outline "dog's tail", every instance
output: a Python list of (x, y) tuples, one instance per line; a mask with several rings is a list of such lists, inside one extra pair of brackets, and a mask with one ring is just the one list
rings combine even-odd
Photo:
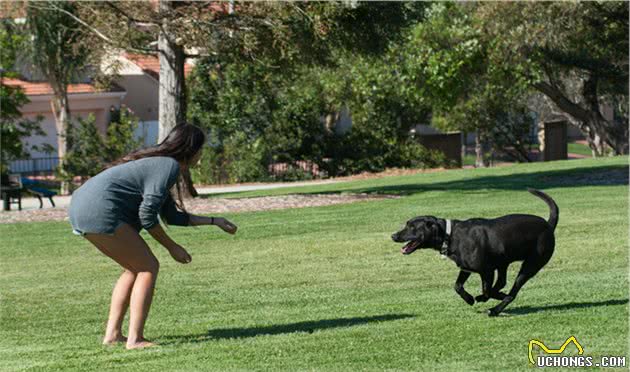
[(534, 189), (528, 188), (527, 190), (534, 195), (535, 195), (542, 199), (546, 202), (550, 209), (550, 216), (548, 220), (549, 225), (555, 230), (558, 222), (559, 213), (559, 209), (557, 205), (551, 197), (541, 191)]

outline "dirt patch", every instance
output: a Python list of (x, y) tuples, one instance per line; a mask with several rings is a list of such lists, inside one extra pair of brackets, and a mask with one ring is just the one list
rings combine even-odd
[[(186, 204), (189, 213), (200, 214), (276, 210), (281, 209), (300, 208), (352, 203), (366, 201), (398, 198), (398, 196), (388, 195), (348, 194), (329, 194), (301, 195), (270, 196), (264, 197), (232, 199), (219, 198), (197, 199)], [(4, 212), (0, 213), (0, 224), (24, 222), (61, 221), (68, 220), (67, 213), (67, 208), (44, 209)]]
[(269, 196), (263, 197), (234, 199), (212, 198), (197, 200), (188, 204), (187, 208), (190, 212), (195, 213), (260, 211), (322, 206), (353, 203), (357, 202), (384, 199), (391, 199), (398, 198), (398, 196), (388, 195), (354, 194), (295, 194), (293, 195)]

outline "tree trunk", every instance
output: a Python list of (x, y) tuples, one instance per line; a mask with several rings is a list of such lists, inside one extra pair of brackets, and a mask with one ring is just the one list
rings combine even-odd
[(605, 152), (605, 144), (600, 136), (586, 123), (579, 123), (578, 126), (585, 135), (589, 146), (591, 150), (593, 158), (598, 157), (604, 156)]
[(467, 138), (467, 133), (464, 131), (462, 131), (461, 134), (461, 150), (460, 148), (461, 154), (460, 153), (462, 164), (464, 163), (466, 155), (467, 146), (466, 142)]
[[(67, 92), (63, 91), (61, 92), (56, 92), (51, 102), (52, 109), (54, 114), (57, 133), (57, 139), (59, 162), (59, 168), (62, 170), (68, 150), (67, 138), (70, 116), (70, 112), (68, 102)], [(68, 195), (70, 192), (70, 181), (62, 180), (60, 194), (63, 195)]]
[[(158, 142), (161, 142), (173, 128), (177, 124), (185, 121), (186, 115), (185, 78), (184, 74), (185, 58), (184, 48), (176, 43), (176, 35), (171, 31), (168, 21), (164, 21), (160, 30), (158, 37), (158, 43), (160, 70), (159, 79), (159, 135)], [(161, 0), (159, 4), (161, 12), (167, 12), (172, 11), (173, 7), (172, 2)]]
[(596, 76), (591, 75), (585, 80), (582, 92), (583, 97), (588, 109), (585, 109), (566, 98), (560, 90), (550, 84), (543, 82), (535, 84), (535, 88), (547, 96), (563, 111), (569, 115), (572, 122), (576, 123), (585, 135), (592, 150), (594, 155), (601, 156), (605, 153), (605, 145), (611, 146), (615, 154), (628, 154), (628, 126), (616, 124), (605, 119), (600, 112), (599, 103), (597, 95), (597, 88), (598, 80)]
[[(163, 141), (170, 132), (177, 124), (185, 122), (186, 118), (186, 102), (184, 69), (185, 65), (185, 52), (182, 45), (177, 44), (175, 34), (170, 28), (169, 22), (165, 19), (162, 23), (158, 37), (158, 43), (160, 70), (159, 83), (159, 130), (158, 143)], [(185, 168), (182, 172), (183, 187), (182, 191), (185, 197), (196, 197), (198, 194), (194, 187), (189, 170)], [(160, 0), (159, 5), (160, 12), (167, 13), (173, 11), (173, 3), (169, 1)]]
[(489, 165), (487, 154), (487, 147), (486, 142), (482, 135), (481, 131), (477, 130), (475, 136), (475, 150), (476, 156), (475, 167), (488, 167)]
[[(597, 94), (598, 77), (592, 74), (585, 80), (582, 91), (586, 103), (590, 111), (590, 126), (594, 128), (592, 149), (597, 148), (601, 157), (606, 154), (606, 145), (610, 146), (616, 155), (628, 154), (628, 129), (627, 125), (616, 125), (616, 123), (606, 120), (601, 113), (599, 101)], [(589, 145), (592, 143), (589, 140)]]

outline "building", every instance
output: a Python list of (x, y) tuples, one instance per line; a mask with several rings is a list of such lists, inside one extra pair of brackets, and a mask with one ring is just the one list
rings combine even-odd
[[(55, 119), (52, 109), (53, 90), (48, 83), (40, 82), (32, 82), (21, 79), (14, 79), (4, 78), (2, 83), (8, 86), (20, 87), (30, 102), (19, 108), (24, 118), (31, 119), (41, 118), (40, 125), (45, 134), (44, 136), (32, 136), (24, 140), (28, 145), (38, 145), (47, 144), (57, 150), (57, 131)], [(121, 88), (115, 85), (107, 91), (98, 91), (91, 83), (69, 84), (68, 91), (68, 99), (72, 116), (85, 118), (90, 114), (94, 114), (96, 127), (101, 133), (105, 133), (110, 119), (110, 112), (112, 108), (119, 108), (126, 92)], [(58, 165), (58, 153), (50, 153), (31, 151), (31, 159), (18, 160), (11, 163), (10, 168), (12, 172), (26, 173), (37, 172), (50, 172)]]
[[(134, 54), (122, 52), (114, 55), (118, 66), (116, 84), (123, 88), (126, 94), (121, 103), (129, 108), (139, 119), (139, 125), (136, 135), (139, 138), (143, 138), (145, 145), (149, 146), (157, 143), (159, 124), (159, 72), (160, 68), (159, 59), (155, 56)], [(186, 77), (193, 70), (193, 64), (187, 62), (184, 71)]]
[[(135, 134), (136, 138), (142, 138), (146, 147), (155, 144), (158, 137), (159, 119), (159, 59), (153, 56), (124, 53), (116, 53), (113, 58), (119, 67), (116, 72), (117, 76), (113, 85), (107, 91), (100, 91), (92, 84), (88, 82), (68, 85), (68, 97), (71, 116), (85, 118), (90, 114), (94, 115), (99, 132), (105, 135), (110, 119), (110, 111), (125, 106), (139, 118), (139, 124)], [(32, 136), (24, 140), (30, 145), (49, 144), (52, 148), (57, 149), (57, 131), (52, 106), (53, 92), (48, 82), (32, 81), (23, 76), (18, 79), (3, 78), (3, 84), (21, 87), (30, 102), (20, 108), (24, 117), (30, 119), (42, 117), (41, 126), (46, 136)], [(31, 151), (31, 158), (14, 161), (10, 165), (11, 171), (17, 173), (51, 173), (59, 162), (58, 152), (48, 153)], [(185, 67), (185, 74), (189, 74), (194, 66), (188, 62)]]

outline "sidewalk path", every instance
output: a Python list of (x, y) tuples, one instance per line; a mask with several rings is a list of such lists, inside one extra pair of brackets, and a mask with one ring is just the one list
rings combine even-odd
[(329, 179), (331, 180), (322, 180), (299, 182), (276, 183), (244, 184), (217, 186), (202, 186), (196, 187), (196, 189), (200, 195), (227, 193), (262, 190), (266, 190), (284, 188), (292, 187), (311, 186), (335, 183), (340, 182), (339, 180)]
[[(204, 195), (226, 193), (233, 193), (246, 191), (265, 190), (283, 188), (294, 187), (311, 186), (341, 182), (337, 180), (318, 180), (316, 181), (278, 183), (252, 184), (216, 186), (201, 186), (196, 188), (200, 195)], [(22, 211), (39, 210), (39, 202), (37, 198), (33, 197), (24, 197), (22, 200)], [(70, 205), (71, 196), (53, 196), (57, 208), (66, 208)], [(11, 212), (0, 211), (0, 213), (10, 213), (17, 212), (17, 204), (11, 204)], [(44, 205), (43, 209), (52, 209), (50, 202), (44, 198)]]

